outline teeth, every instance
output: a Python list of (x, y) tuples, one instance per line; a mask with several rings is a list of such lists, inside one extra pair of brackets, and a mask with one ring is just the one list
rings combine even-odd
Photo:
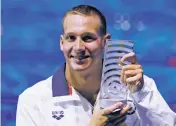
[(81, 56), (77, 57), (79, 60), (81, 60), (85, 58), (85, 56)]
[(90, 56), (75, 56), (74, 58), (81, 60), (89, 57)]

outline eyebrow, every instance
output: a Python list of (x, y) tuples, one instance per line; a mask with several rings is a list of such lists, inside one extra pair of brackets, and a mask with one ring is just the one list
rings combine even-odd
[(75, 33), (71, 32), (67, 33), (64, 33), (64, 35), (75, 35)]
[[(81, 34), (81, 36), (85, 36), (88, 35), (96, 37), (99, 36), (97, 34), (89, 32), (84, 32), (86, 33)], [(68, 36), (69, 35), (77, 35), (73, 32), (68, 32), (70, 33), (66, 33), (64, 34)]]
[(87, 35), (95, 37), (98, 37), (97, 34), (89, 32), (85, 32), (87, 33), (83, 33), (82, 36), (87, 36)]

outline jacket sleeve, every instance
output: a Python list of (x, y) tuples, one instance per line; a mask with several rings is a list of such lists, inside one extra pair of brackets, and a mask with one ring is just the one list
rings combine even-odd
[(16, 118), (16, 126), (43, 126), (39, 123), (41, 123), (40, 118), (39, 112), (37, 107), (33, 102), (31, 99), (32, 99), (32, 97), (29, 101), (29, 97), (31, 96), (28, 96), (20, 95), (18, 101), (17, 107)]
[(134, 100), (136, 105), (136, 109), (138, 116), (139, 119), (140, 117), (140, 125), (143, 126), (176, 126), (176, 113), (175, 113), (170, 109), (168, 105), (159, 92), (153, 79), (150, 78), (144, 75), (144, 84), (143, 88), (139, 91), (135, 93), (131, 94)]

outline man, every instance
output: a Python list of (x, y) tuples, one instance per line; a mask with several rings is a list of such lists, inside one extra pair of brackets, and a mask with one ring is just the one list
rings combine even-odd
[[(102, 69), (103, 60), (102, 59), (102, 54), (104, 50), (106, 39), (110, 38), (110, 35), (106, 33), (106, 21), (102, 13), (94, 7), (86, 5), (80, 5), (73, 8), (67, 12), (63, 19), (63, 33), (60, 38), (60, 47), (66, 59), (66, 63), (60, 68), (56, 74), (49, 78), (34, 85), (23, 92), (19, 97), (16, 122), (17, 126), (50, 126), (54, 125), (63, 126), (102, 126), (111, 124), (116, 126), (122, 124), (126, 124), (130, 126), (174, 126), (176, 123), (176, 116), (174, 112), (172, 112), (158, 91), (154, 81), (150, 78), (144, 75), (141, 65), (139, 65), (135, 57), (135, 53), (130, 53), (123, 56), (121, 60), (122, 64), (125, 60), (130, 59), (131, 63), (130, 65), (122, 66), (121, 75), (121, 82), (130, 85), (130, 97), (134, 102), (136, 107), (135, 111), (128, 115), (127, 115), (131, 107), (128, 105), (124, 106), (123, 104), (118, 102), (115, 104), (106, 108), (100, 108), (98, 103)], [(115, 119), (111, 120), (113, 116), (113, 111), (119, 108), (123, 109), (115, 115)]]

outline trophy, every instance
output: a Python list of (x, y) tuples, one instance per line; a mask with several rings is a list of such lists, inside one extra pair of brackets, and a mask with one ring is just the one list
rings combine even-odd
[[(104, 54), (103, 68), (102, 73), (101, 83), (100, 96), (100, 106), (101, 108), (105, 108), (118, 102), (122, 102), (125, 106), (127, 103), (128, 89), (126, 85), (120, 83), (120, 72), (122, 65), (125, 65), (130, 64), (130, 62), (128, 61), (124, 61), (123, 64), (120, 63), (121, 58), (126, 54), (132, 52), (133, 52), (133, 48), (134, 44), (132, 41), (126, 40), (114, 40), (108, 39), (106, 42)], [(119, 108), (118, 110), (114, 110), (116, 111), (120, 110)]]

